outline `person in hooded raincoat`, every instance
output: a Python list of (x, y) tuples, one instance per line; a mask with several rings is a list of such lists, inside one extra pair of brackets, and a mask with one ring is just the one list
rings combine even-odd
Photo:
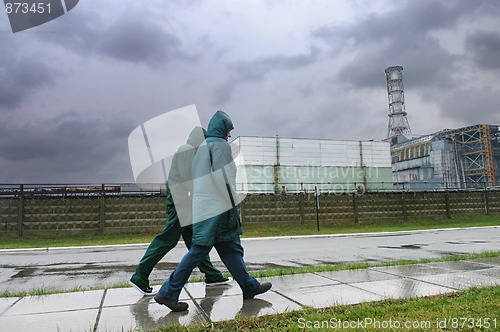
[[(192, 161), (199, 146), (205, 138), (205, 130), (200, 127), (195, 127), (191, 132), (186, 144), (182, 145), (173, 156), (167, 183), (167, 201), (166, 208), (168, 220), (162, 232), (156, 236), (150, 244), (137, 266), (135, 272), (132, 276), (129, 282), (131, 285), (144, 295), (156, 295), (149, 283), (149, 276), (156, 264), (171, 250), (177, 245), (181, 235), (188, 249), (191, 247), (192, 239), (192, 222), (191, 218), (192, 204)], [(207, 285), (215, 285), (231, 281), (226, 277), (217, 269), (211, 263), (207, 254), (198, 266), (201, 272), (205, 274), (205, 278)]]
[(230, 131), (234, 129), (230, 117), (222, 111), (217, 111), (210, 121), (208, 127), (205, 141), (201, 144), (193, 160), (192, 170), (193, 174), (193, 242), (192, 246), (176, 268), (162, 286), (155, 297), (157, 303), (167, 306), (173, 311), (183, 311), (188, 309), (188, 303), (178, 301), (179, 296), (192, 271), (214, 246), (222, 261), (242, 290), (244, 299), (250, 299), (271, 289), (271, 283), (260, 283), (248, 273), (243, 257), (244, 251), (240, 241), (242, 229), (236, 205), (236, 195), (235, 188), (236, 168), (233, 160), (230, 146), (227, 141), (230, 136)]

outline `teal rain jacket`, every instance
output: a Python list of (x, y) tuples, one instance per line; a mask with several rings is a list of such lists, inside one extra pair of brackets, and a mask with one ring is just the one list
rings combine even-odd
[(239, 216), (233, 200), (236, 196), (235, 190), (236, 168), (232, 157), (231, 148), (226, 139), (228, 133), (234, 128), (229, 116), (221, 111), (217, 111), (210, 121), (205, 141), (201, 144), (194, 158), (192, 167), (194, 183), (193, 210), (193, 243), (198, 245), (211, 246), (218, 242), (236, 240), (242, 232)]

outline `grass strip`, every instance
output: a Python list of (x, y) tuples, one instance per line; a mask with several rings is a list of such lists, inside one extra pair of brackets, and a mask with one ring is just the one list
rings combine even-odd
[[(288, 222), (276, 223), (252, 223), (244, 224), (244, 238), (275, 236), (288, 236), (303, 235), (369, 233), (380, 232), (403, 231), (431, 229), (460, 228), (486, 226), (500, 226), (500, 216), (474, 216), (472, 217), (459, 217), (451, 219), (419, 219), (406, 221), (398, 220), (363, 221), (359, 224), (349, 223), (340, 224), (330, 220), (321, 220), (319, 233), (315, 222), (303, 224)], [(24, 237), (0, 237), (0, 249), (43, 248), (81, 246), (92, 246), (122, 244), (142, 244), (149, 243), (157, 233), (144, 233), (140, 234), (81, 234), (47, 237), (28, 236)]]
[(424, 219), (417, 219), (405, 221), (401, 220), (385, 220), (363, 221), (357, 224), (351, 223), (337, 223), (332, 221), (324, 220), (320, 220), (320, 230), (318, 233), (316, 223), (311, 223), (301, 224), (281, 222), (282, 223), (253, 223), (244, 225), (244, 236), (249, 237), (279, 236), (340, 234), (365, 233), (387, 232), (436, 229), (477, 227), (484, 226), (500, 226), (500, 216), (468, 216), (449, 219), (444, 218)]

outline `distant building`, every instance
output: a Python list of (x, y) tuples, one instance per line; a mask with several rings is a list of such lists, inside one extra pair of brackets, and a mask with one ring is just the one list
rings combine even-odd
[(500, 126), (481, 124), (451, 130), (447, 129), (428, 135), (418, 137), (407, 135), (400, 135), (391, 139), (391, 151), (392, 169), (395, 189), (412, 189), (423, 190), (428, 189), (451, 188), (457, 189), (494, 187), (500, 185)]
[(268, 193), (285, 194), (301, 192), (313, 192), (317, 185), (321, 193), (331, 193), (373, 190), (392, 190), (393, 184), (390, 156), (390, 146), (389, 142), (373, 141), (344, 141), (312, 139), (282, 138), (278, 137), (239, 137), (230, 143), (234, 154), (239, 156), (235, 159), (238, 170), (237, 184), (239, 190), (251, 193)]

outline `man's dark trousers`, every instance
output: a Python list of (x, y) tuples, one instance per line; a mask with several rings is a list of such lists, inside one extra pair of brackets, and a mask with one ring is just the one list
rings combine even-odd
[[(181, 235), (188, 249), (190, 249), (192, 244), (192, 226), (181, 227), (175, 207), (173, 205), (167, 207), (168, 213), (168, 220), (162, 232), (155, 237), (151, 243), (137, 266), (134, 274), (131, 279), (143, 288), (149, 286), (149, 275), (157, 263), (172, 249), (177, 245)], [(223, 276), (221, 272), (213, 266), (208, 254), (198, 266), (201, 272), (205, 274), (206, 282), (213, 282), (221, 280)]]

